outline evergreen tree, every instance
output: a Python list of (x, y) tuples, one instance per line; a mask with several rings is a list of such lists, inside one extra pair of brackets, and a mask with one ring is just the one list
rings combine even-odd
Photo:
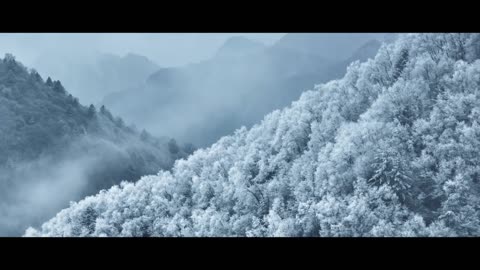
[(96, 113), (96, 109), (94, 105), (92, 104), (91, 104), (88, 109), (88, 113), (87, 114), (89, 118), (91, 118), (95, 117)]
[(65, 90), (60, 81), (58, 81), (58, 80), (54, 82), (53, 85), (53, 90), (60, 93), (65, 93)]
[(102, 105), (100, 110), (101, 114), (107, 117), (107, 119), (108, 119), (112, 121), (114, 120), (113, 117), (113, 115), (109, 112), (111, 111), (108, 111), (104, 105)]
[(402, 200), (405, 200), (408, 191), (411, 186), (412, 180), (408, 172), (402, 163), (401, 157), (392, 155), (392, 154), (387, 152), (383, 152), (375, 158), (375, 162), (371, 165), (374, 169), (374, 175), (367, 182), (377, 185), (382, 185), (386, 184), (390, 186)]
[(53, 82), (49, 76), (46, 81), (46, 85), (50, 87), (53, 87), (54, 83), (53, 85)]

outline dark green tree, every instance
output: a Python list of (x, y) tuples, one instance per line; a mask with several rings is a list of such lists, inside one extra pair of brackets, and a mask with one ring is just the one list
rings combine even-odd
[(65, 89), (62, 85), (60, 81), (59, 82), (58, 80), (54, 82), (53, 85), (53, 90), (60, 93), (65, 93)]
[(88, 112), (88, 116), (89, 118), (93, 118), (96, 114), (96, 109), (94, 105), (92, 103), (89, 107)]
[(46, 81), (46, 85), (50, 87), (54, 86), (53, 85), (53, 82), (49, 76)]
[(40, 75), (36, 70), (32, 69), (31, 72), (31, 77), (34, 81), (39, 82), (43, 82), (43, 80)]
[(100, 109), (101, 114), (107, 117), (109, 120), (113, 121), (113, 116), (103, 104)]

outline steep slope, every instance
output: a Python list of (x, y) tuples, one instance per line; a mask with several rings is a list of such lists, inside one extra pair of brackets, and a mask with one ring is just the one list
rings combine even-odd
[(25, 234), (29, 236), (401, 236), (479, 236), (480, 232), (478, 201), (480, 189), (480, 122), (480, 34), (410, 34), (401, 36), (394, 44), (384, 45), (373, 60), (351, 65), (344, 78), (317, 86), (315, 90), (306, 92), (288, 108), (270, 114), (260, 123), (249, 130), (242, 128), (206, 149), (197, 150), (189, 159), (177, 161), (172, 171), (144, 177), (136, 183), (125, 183), (71, 205), (37, 230), (30, 228)]
[(20, 234), (28, 225), (41, 223), (51, 217), (54, 213), (67, 206), (70, 200), (77, 200), (87, 195), (96, 193), (101, 189), (108, 188), (124, 180), (135, 180), (146, 174), (154, 173), (161, 169), (170, 169), (175, 159), (186, 156), (182, 148), (175, 152), (175, 145), (165, 138), (157, 139), (145, 132), (141, 133), (125, 125), (122, 119), (113, 117), (104, 106), (99, 111), (92, 105), (88, 107), (82, 106), (76, 98), (66, 92), (60, 81), (52, 81), (49, 77), (45, 83), (36, 71), (29, 71), (11, 55), (6, 55), (5, 59), (0, 59), (0, 150), (0, 217), (0, 235)]
[[(349, 57), (360, 57), (364, 58), (366, 54), (352, 56), (350, 52), (334, 61), (328, 60), (315, 53), (325, 46), (312, 47), (310, 51), (298, 50), (275, 45), (264, 49), (245, 38), (236, 37), (231, 39), (220, 49), (218, 54), (210, 60), (180, 68), (170, 68), (160, 69), (149, 77), (145, 86), (127, 91), (115, 93), (105, 98), (104, 102), (112, 111), (128, 120), (146, 128), (156, 135), (174, 137), (181, 141), (187, 141), (199, 146), (208, 146), (223, 136), (229, 134), (243, 125), (250, 127), (261, 120), (263, 116), (273, 110), (283, 108), (298, 98), (304, 89), (311, 88), (315, 84), (342, 77), (348, 64), (343, 60)], [(360, 47), (363, 43), (357, 44), (357, 39), (343, 41)], [(146, 107), (150, 113), (146, 118), (144, 112)], [(375, 52), (365, 51), (372, 57)], [(299, 49), (303, 44), (297, 44)], [(129, 107), (124, 106), (128, 101)]]

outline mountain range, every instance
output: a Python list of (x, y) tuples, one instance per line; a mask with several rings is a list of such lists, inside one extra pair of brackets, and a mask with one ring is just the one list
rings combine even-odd
[(355, 60), (364, 60), (374, 56), (386, 34), (356, 34), (350, 40), (347, 34), (288, 34), (272, 46), (266, 46), (242, 37), (231, 37), (211, 59), (182, 67), (160, 69), (149, 76), (144, 85), (106, 95), (102, 103), (108, 106), (112, 111), (128, 120), (148, 129), (157, 136), (168, 136), (200, 146), (207, 146), (241, 126), (249, 127), (261, 120), (264, 115), (273, 110), (282, 108), (298, 98), (303, 91), (314, 88), (314, 84), (342, 77), (348, 65)]

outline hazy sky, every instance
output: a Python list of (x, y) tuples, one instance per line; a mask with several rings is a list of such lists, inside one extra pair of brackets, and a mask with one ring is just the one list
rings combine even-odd
[(18, 60), (27, 65), (33, 64), (38, 55), (44, 53), (77, 53), (95, 51), (112, 53), (122, 55), (131, 52), (144, 55), (163, 67), (182, 65), (207, 59), (231, 36), (244, 36), (268, 45), (272, 44), (284, 35), (280, 33), (26, 33), (12, 34), (0, 33), (0, 52), (2, 56), (8, 52), (14, 54)]

